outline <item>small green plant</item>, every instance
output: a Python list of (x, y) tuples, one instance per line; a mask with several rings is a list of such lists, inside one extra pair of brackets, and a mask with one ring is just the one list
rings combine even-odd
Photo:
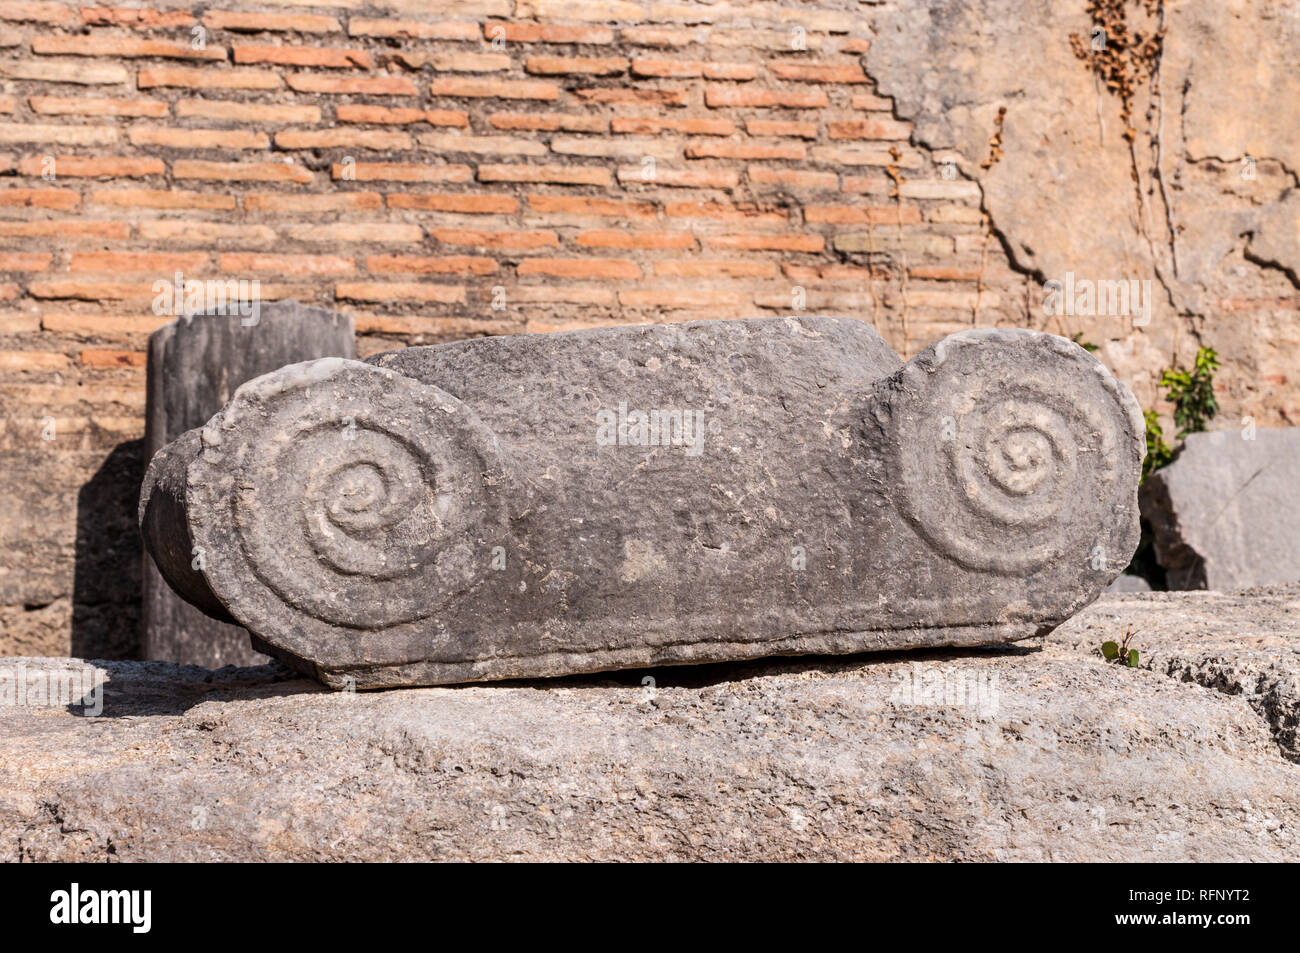
[(1218, 406), (1213, 389), (1213, 376), (1221, 365), (1215, 349), (1200, 346), (1197, 353), (1193, 370), (1188, 371), (1176, 368), (1166, 369), (1160, 380), (1160, 386), (1166, 388), (1167, 397), (1174, 405), (1174, 421), (1179, 428), (1177, 439), (1181, 440), (1189, 434), (1204, 431), (1208, 422), (1217, 414)]
[(1083, 338), (1083, 332), (1080, 331), (1075, 333), (1070, 339), (1090, 353), (1098, 352), (1099, 347), (1093, 343)]
[(1108, 661), (1135, 669), (1139, 663), (1139, 651), (1129, 647), (1129, 643), (1137, 634), (1135, 630), (1127, 629), (1123, 635), (1120, 644), (1113, 641), (1107, 641), (1102, 644), (1101, 649), (1104, 658)]
[[(1166, 398), (1174, 404), (1174, 421), (1179, 428), (1175, 440), (1182, 441), (1188, 434), (1204, 431), (1208, 422), (1217, 414), (1218, 406), (1213, 389), (1214, 374), (1222, 365), (1214, 348), (1199, 347), (1193, 370), (1185, 370), (1175, 367), (1168, 368), (1161, 375), (1159, 386), (1165, 388)], [(1177, 449), (1165, 443), (1163, 428), (1155, 411), (1144, 411), (1147, 451), (1140, 480), (1145, 481), (1152, 473), (1171, 462)]]
[(1146, 450), (1141, 477), (1141, 481), (1145, 481), (1150, 474), (1166, 465), (1172, 460), (1173, 450), (1164, 440), (1163, 428), (1155, 411), (1144, 411), (1145, 427)]

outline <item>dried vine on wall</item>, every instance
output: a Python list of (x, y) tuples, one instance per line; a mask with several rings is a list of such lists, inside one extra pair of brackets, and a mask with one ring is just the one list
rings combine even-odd
[[(1143, 85), (1150, 88), (1150, 105), (1147, 111), (1148, 134), (1153, 155), (1152, 174), (1159, 187), (1165, 214), (1173, 276), (1178, 276), (1177, 227), (1172, 203), (1163, 174), (1163, 101), (1160, 78), (1166, 28), (1164, 0), (1088, 0), (1087, 10), (1093, 25), (1087, 37), (1071, 33), (1070, 42), (1076, 56), (1087, 63), (1102, 85), (1119, 99), (1124, 138), (1129, 146), (1131, 172), (1143, 224), (1141, 229), (1151, 251), (1153, 264), (1159, 274), (1159, 262), (1151, 235), (1148, 206), (1143, 196), (1136, 146), (1137, 130), (1134, 120), (1135, 101)], [(1130, 28), (1129, 11), (1146, 18), (1142, 29)]]

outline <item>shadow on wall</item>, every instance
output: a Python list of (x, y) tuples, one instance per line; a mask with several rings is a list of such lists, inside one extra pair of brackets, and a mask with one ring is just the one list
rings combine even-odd
[(109, 454), (93, 477), (78, 492), (70, 654), (75, 657), (98, 659), (133, 659), (142, 657), (140, 629), (142, 545), (136, 522), (137, 502), (144, 469), (144, 440), (138, 439), (118, 444)]

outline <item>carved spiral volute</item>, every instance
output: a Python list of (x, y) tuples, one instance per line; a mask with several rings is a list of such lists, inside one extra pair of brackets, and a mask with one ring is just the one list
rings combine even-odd
[(1134, 463), (1132, 411), (1108, 371), (1074, 344), (1046, 334), (1023, 331), (974, 331), (951, 336), (909, 364), (898, 376), (902, 387), (885, 416), (892, 435), (893, 471), (904, 515), (933, 548), (969, 569), (1002, 573), (1030, 572), (1064, 556), (1103, 572), (1120, 554), (1107, 552), (1117, 503)]
[(215, 504), (191, 509), (227, 513), (238, 545), (222, 540), (220, 526), (208, 527), (217, 562), (208, 572), (215, 590), (247, 592), (246, 577), (251, 574), (273, 598), (243, 599), (250, 604), (278, 601), (297, 612), (332, 625), (374, 629), (425, 619), (480, 578), (487, 563), (485, 548), (500, 508), (489, 485), (501, 467), (494, 439), (463, 404), (442, 392), (389, 371), (354, 362), (330, 359), (291, 367), (246, 385), (204, 431), (204, 453), (191, 469), (191, 492), (207, 495)]

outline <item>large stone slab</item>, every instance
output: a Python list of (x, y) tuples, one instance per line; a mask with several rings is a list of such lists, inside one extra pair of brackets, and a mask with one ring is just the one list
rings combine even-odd
[[(856, 320), (816, 317), (706, 322), (488, 339), (393, 352), (364, 362), (327, 360), (297, 365), (249, 382), (205, 427), (168, 446), (151, 464), (142, 501), (145, 535), (173, 586), (208, 611), (217, 603), (255, 634), (256, 645), (336, 687), (462, 682), (756, 657), (1007, 642), (1045, 633), (1096, 597), (1127, 563), (1138, 538), (1136, 488), (1143, 451), (1141, 418), (1132, 396), (1087, 351), (1059, 337), (1025, 330), (970, 330), (943, 340), (905, 364), (869, 326)], [(193, 543), (207, 556), (201, 573), (182, 557)]]
[[(219, 672), (164, 664), (0, 659), (0, 674), (24, 664), (34, 685), (46, 670), (105, 678), (102, 717), (85, 717), (82, 707), (0, 707), (0, 861), (575, 860), (1300, 861), (1300, 764), (1293, 763), (1300, 665), (1300, 587), (1246, 597), (1191, 592), (1102, 598), (1050, 635), (1045, 646), (758, 662), (499, 685), (331, 694), (273, 667)], [(1130, 669), (1103, 662), (1098, 646), (1129, 628), (1141, 629), (1142, 668)]]
[(1300, 428), (1231, 430), (1189, 435), (1176, 461), (1155, 473), (1145, 482), (1141, 496), (1142, 515), (1152, 524), (1157, 559), (1166, 571), (1168, 588), (1226, 590), (1300, 580)]
[[(203, 424), (225, 404), (242, 383), (286, 365), (324, 356), (355, 357), (353, 322), (350, 316), (289, 301), (261, 303), (255, 319), (238, 313), (182, 316), (150, 335), (147, 368), (146, 459), (188, 431)], [(142, 631), (145, 658), (218, 667), (229, 664), (255, 664), (266, 659), (250, 646), (248, 635), (218, 604), (208, 604), (206, 614), (176, 595), (159, 573), (150, 554), (144, 554)]]

